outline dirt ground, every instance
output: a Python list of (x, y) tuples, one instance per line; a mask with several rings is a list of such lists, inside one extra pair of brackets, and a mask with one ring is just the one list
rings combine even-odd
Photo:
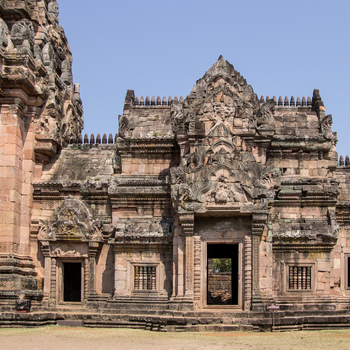
[(285, 350), (292, 349), (320, 350), (325, 349), (329, 350), (336, 349), (350, 349), (350, 330), (320, 331), (305, 331), (278, 333), (243, 333), (239, 332), (217, 333), (208, 333), (204, 332), (196, 333), (165, 333), (127, 329), (94, 329), (77, 327), (73, 328), (58, 326), (49, 326), (31, 329), (25, 328), (0, 328), (0, 350), (7, 350), (82, 350), (108, 350), (125, 349), (129, 350), (140, 349), (174, 349), (178, 350), (183, 349), (265, 349), (274, 350), (281, 349)]

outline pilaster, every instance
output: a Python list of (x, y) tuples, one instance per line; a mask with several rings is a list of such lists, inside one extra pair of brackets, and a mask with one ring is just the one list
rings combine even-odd
[(267, 221), (268, 215), (268, 211), (261, 211), (253, 213), (252, 218), (252, 267), (253, 277), (252, 281), (253, 286), (252, 291), (252, 310), (256, 311), (263, 310), (264, 308), (263, 300), (262, 300), (260, 292), (260, 253), (259, 255), (260, 247), (260, 240)]

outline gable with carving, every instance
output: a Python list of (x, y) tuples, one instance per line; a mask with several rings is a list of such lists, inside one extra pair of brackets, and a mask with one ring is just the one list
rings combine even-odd
[(171, 169), (171, 192), (173, 204), (179, 211), (200, 212), (214, 211), (222, 209), (243, 212), (266, 209), (273, 201), (275, 190), (278, 186), (280, 176), (279, 171), (264, 163), (266, 158), (253, 152), (255, 147), (262, 149), (259, 145), (263, 139), (265, 151), (274, 133), (275, 128), (274, 119), (274, 101), (270, 100), (261, 105), (251, 86), (247, 84), (244, 78), (226, 61), (221, 57), (194, 87), (191, 93), (183, 102), (173, 101), (171, 106), (172, 124), (173, 131), (183, 149), (181, 161), (179, 167)]
[(80, 201), (72, 197), (69, 197), (63, 201), (59, 207), (54, 211), (49, 220), (40, 220), (38, 239), (42, 241), (54, 241), (58, 240), (77, 241), (93, 241), (100, 242), (103, 240), (102, 231), (103, 226), (101, 220), (92, 220), (90, 213), (84, 204)]

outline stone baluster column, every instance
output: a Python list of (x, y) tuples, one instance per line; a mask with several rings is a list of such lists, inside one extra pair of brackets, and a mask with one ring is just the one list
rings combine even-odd
[(88, 298), (89, 292), (89, 282), (90, 278), (89, 277), (90, 273), (89, 262), (89, 258), (85, 258), (84, 261), (84, 298), (85, 302)]
[(253, 275), (252, 306), (252, 310), (263, 310), (264, 306), (263, 301), (260, 294), (260, 239), (266, 224), (267, 223), (268, 211), (261, 211), (253, 213), (252, 219), (252, 267)]
[(57, 277), (56, 276), (57, 274), (56, 267), (57, 262), (56, 258), (51, 258), (51, 272), (50, 295), (50, 299), (49, 306), (51, 307), (55, 307), (56, 305), (56, 281)]
[(249, 310), (251, 309), (252, 289), (252, 237), (250, 236), (245, 236), (245, 245), (244, 249), (245, 255), (245, 283), (244, 287), (245, 291), (244, 310)]
[(96, 258), (99, 247), (99, 242), (91, 242), (90, 240), (89, 245), (89, 295), (88, 300), (93, 300), (96, 294), (96, 282), (95, 278), (96, 274)]

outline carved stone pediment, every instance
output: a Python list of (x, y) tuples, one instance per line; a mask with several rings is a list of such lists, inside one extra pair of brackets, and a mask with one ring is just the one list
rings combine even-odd
[(94, 241), (99, 242), (103, 240), (102, 231), (102, 222), (99, 220), (92, 220), (89, 211), (83, 203), (75, 198), (69, 197), (63, 201), (59, 207), (58, 206), (48, 221), (40, 220), (39, 228), (38, 240), (45, 241), (67, 240), (68, 241)]
[(232, 65), (220, 57), (219, 59), (197, 83), (190, 94), (183, 102), (173, 101), (171, 105), (172, 128), (174, 133), (178, 135), (183, 134), (200, 134), (203, 128), (206, 136), (217, 136), (229, 137), (230, 133), (234, 135), (241, 134), (248, 134), (255, 135), (259, 129), (263, 130), (268, 129), (273, 131), (275, 127), (275, 122), (273, 117), (275, 104), (272, 99), (261, 105), (251, 86), (247, 84), (245, 79), (234, 69)]
[(262, 136), (265, 143), (270, 141), (275, 131), (274, 109), (275, 104), (272, 99), (261, 105), (251, 86), (247, 84), (244, 78), (226, 61), (221, 57), (197, 83), (188, 97), (182, 102), (174, 101), (171, 106), (172, 126), (182, 149), (182, 156), (180, 160), (180, 166), (171, 169), (171, 193), (174, 206), (180, 212), (204, 212), (229, 208), (234, 211), (249, 212), (256, 210), (266, 210), (275, 197), (275, 187), (279, 185), (279, 171), (268, 166), (253, 151), (254, 144), (258, 144)]

